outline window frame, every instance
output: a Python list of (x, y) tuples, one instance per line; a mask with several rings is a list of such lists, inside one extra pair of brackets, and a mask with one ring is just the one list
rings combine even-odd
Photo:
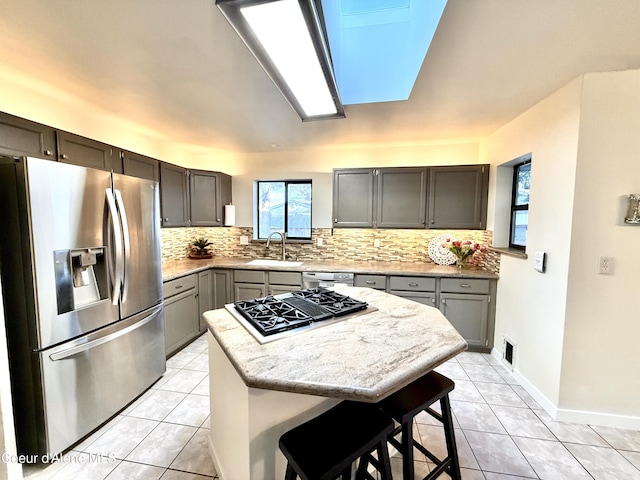
[[(531, 159), (530, 157), (525, 160), (516, 164), (513, 166), (512, 189), (511, 195), (510, 216), (509, 239), (509, 249), (518, 250), (524, 252), (527, 245), (521, 245), (513, 243), (514, 228), (515, 212), (526, 211), (528, 214), (529, 208), (529, 202), (518, 206), (516, 203), (518, 188), (518, 180), (520, 169), (526, 165), (531, 164)], [(528, 228), (528, 219), (527, 221), (527, 230)]]
[[(266, 241), (269, 236), (261, 237), (260, 226), (260, 183), (280, 183), (284, 184), (284, 203), (283, 208), (284, 232), (287, 240), (302, 241), (311, 241), (313, 227), (312, 223), (313, 219), (312, 210), (313, 200), (313, 183), (311, 179), (268, 180), (264, 179), (255, 181), (256, 195), (256, 199), (254, 204), (255, 226), (255, 240)], [(294, 184), (309, 185), (310, 191), (309, 214), (309, 237), (293, 236), (289, 236), (289, 185)]]

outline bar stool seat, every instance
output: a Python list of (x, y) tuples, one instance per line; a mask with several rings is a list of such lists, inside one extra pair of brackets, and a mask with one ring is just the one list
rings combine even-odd
[[(391, 480), (391, 474), (387, 438), (394, 428), (393, 420), (374, 404), (344, 401), (331, 409), (283, 434), (278, 445), (288, 461), (285, 480), (293, 480), (298, 476), (303, 480), (332, 480), (339, 476), (344, 479), (351, 478), (351, 469), (354, 462), (360, 458), (356, 479), (375, 479), (367, 471), (369, 465), (373, 465), (381, 475), (381, 480)], [(375, 450), (377, 454), (377, 459), (372, 454)]]
[[(460, 472), (453, 425), (448, 394), (454, 389), (454, 382), (437, 372), (430, 372), (378, 403), (380, 408), (400, 424), (392, 433), (389, 438), (389, 442), (399, 450), (403, 458), (403, 480), (414, 480), (413, 450), (414, 447), (436, 464), (436, 468), (427, 475), (423, 480), (431, 480), (446, 472), (454, 480), (460, 480)], [(412, 426), (414, 417), (423, 410), (443, 423), (448, 456), (441, 460), (413, 438)], [(440, 401), (441, 414), (431, 408), (436, 401)], [(394, 438), (401, 433), (400, 441)]]

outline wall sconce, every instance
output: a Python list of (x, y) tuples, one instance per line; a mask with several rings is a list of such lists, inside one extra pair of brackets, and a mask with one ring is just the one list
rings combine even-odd
[(640, 194), (630, 194), (628, 198), (628, 207), (626, 216), (624, 221), (628, 224), (640, 224)]
[(216, 0), (216, 4), (282, 94), (303, 121), (346, 117), (340, 99), (319, 14), (314, 0)]

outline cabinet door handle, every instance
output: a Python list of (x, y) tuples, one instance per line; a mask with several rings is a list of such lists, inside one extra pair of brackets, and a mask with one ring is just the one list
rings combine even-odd
[(411, 282), (407, 284), (409, 285), (407, 286), (412, 287), (417, 287), (419, 286), (418, 283)]
[(431, 303), (435, 305), (436, 304), (436, 300), (437, 299), (433, 298), (431, 299)]
[(364, 282), (368, 285), (375, 285), (376, 283), (376, 281), (375, 281), (368, 280)]
[(176, 290), (180, 289), (184, 287), (183, 285), (178, 285), (174, 287)]
[(65, 154), (61, 154), (60, 156), (62, 159), (66, 159), (69, 157)]
[(50, 150), (44, 150), (44, 152), (43, 152), (45, 156), (52, 156), (53, 154), (54, 153)]
[(444, 306), (446, 304), (445, 299), (442, 299), (441, 302)]
[(334, 220), (334, 223), (338, 223), (338, 219), (336, 217)]
[(460, 286), (462, 288), (471, 288), (471, 285), (467, 283), (461, 283)]

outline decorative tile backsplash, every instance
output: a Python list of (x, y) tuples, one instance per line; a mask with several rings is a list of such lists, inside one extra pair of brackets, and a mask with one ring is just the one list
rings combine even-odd
[[(341, 229), (312, 229), (312, 243), (286, 242), (287, 259), (293, 260), (372, 261), (414, 263), (433, 263), (427, 252), (429, 242), (435, 236), (444, 233), (450, 233), (460, 240), (468, 240), (485, 245), (491, 245), (491, 232), (482, 230), (422, 230), (400, 229)], [(279, 242), (274, 242), (268, 250), (264, 241), (251, 241), (253, 233), (251, 228), (229, 227), (191, 227), (187, 228), (162, 228), (162, 252), (163, 260), (184, 258), (188, 256), (190, 243), (201, 236), (207, 238), (212, 242), (211, 251), (214, 255), (221, 255), (244, 258), (263, 258), (280, 259), (281, 250)], [(500, 255), (492, 250), (474, 256), (473, 261), (484, 269), (495, 273), (499, 271)], [(248, 245), (240, 245), (240, 236), (247, 236), (250, 240)], [(317, 246), (317, 238), (322, 238), (323, 246)]]

